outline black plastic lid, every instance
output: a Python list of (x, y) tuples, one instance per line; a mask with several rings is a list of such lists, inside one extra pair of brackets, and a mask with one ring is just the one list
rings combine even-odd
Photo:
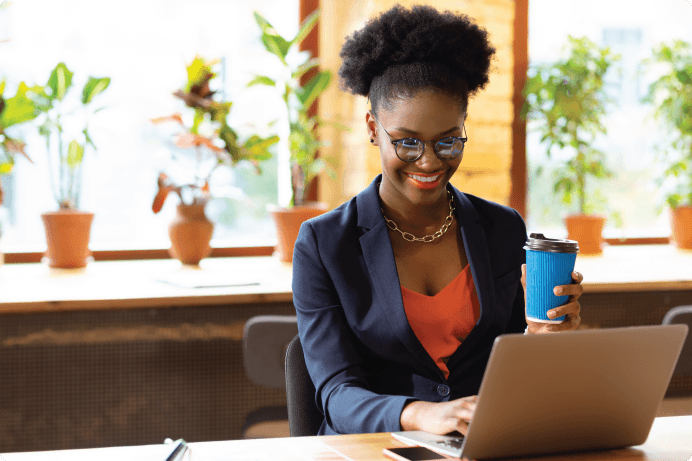
[(543, 234), (537, 233), (531, 233), (523, 249), (538, 251), (562, 253), (578, 253), (579, 251), (578, 242), (573, 240), (561, 239), (554, 239), (546, 238)]

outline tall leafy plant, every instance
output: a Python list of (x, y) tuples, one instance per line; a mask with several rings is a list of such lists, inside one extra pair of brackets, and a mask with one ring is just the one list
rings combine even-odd
[[(81, 182), (81, 168), (85, 152), (88, 147), (96, 149), (89, 132), (88, 126), (91, 116), (105, 107), (92, 110), (93, 102), (97, 96), (107, 89), (111, 81), (109, 77), (89, 77), (82, 89), (77, 107), (70, 110), (70, 103), (67, 99), (68, 93), (73, 86), (73, 74), (62, 61), (53, 69), (45, 86), (34, 86), (29, 93), (42, 120), (38, 128), (39, 134), (45, 138), (48, 155), (49, 174), (54, 197), (60, 209), (79, 209)], [(65, 121), (67, 117), (78, 116), (80, 111), (83, 118), (83, 128), (79, 134), (73, 133), (69, 135), (65, 133)]]
[(572, 152), (571, 157), (558, 165), (553, 186), (554, 192), (559, 193), (564, 204), (571, 205), (576, 201), (579, 214), (592, 214), (597, 207), (597, 199), (604, 200), (600, 193), (588, 193), (587, 178), (612, 178), (613, 172), (607, 167), (606, 154), (592, 145), (598, 135), (606, 134), (606, 129), (602, 122), (609, 99), (604, 88), (604, 77), (618, 57), (607, 48), (600, 48), (586, 37), (578, 38), (569, 36), (564, 52), (565, 57), (553, 63), (532, 66), (523, 92), (526, 102), (522, 111), (522, 116), (535, 122), (549, 159), (553, 148), (568, 149)]
[[(330, 83), (332, 76), (328, 70), (314, 71), (319, 66), (319, 60), (310, 56), (308, 52), (297, 55), (299, 59), (289, 59), (289, 54), (295, 52), (296, 47), (304, 40), (316, 25), (320, 13), (317, 9), (301, 23), (298, 33), (292, 38), (283, 38), (263, 16), (255, 11), (254, 16), (261, 31), (261, 40), (266, 50), (277, 57), (283, 66), (288, 77), (283, 79), (266, 76), (256, 76), (247, 86), (251, 86), (260, 84), (279, 87), (288, 112), (290, 161), (292, 184), (292, 194), (290, 206), (298, 206), (304, 204), (307, 189), (313, 179), (324, 171), (328, 172), (333, 179), (335, 176), (331, 159), (317, 158), (318, 149), (323, 145), (317, 138), (316, 127), (321, 120), (316, 116), (310, 115), (309, 110), (319, 95), (325, 91)], [(301, 79), (312, 70), (314, 74), (305, 84), (301, 84)]]
[(657, 179), (659, 190), (663, 190), (664, 200), (672, 209), (683, 205), (692, 206), (692, 45), (679, 39), (669, 44), (661, 44), (655, 48), (651, 57), (643, 62), (649, 68), (662, 67), (664, 71), (660, 75), (649, 87), (643, 102), (653, 105), (655, 116), (669, 132), (671, 136), (669, 142), (660, 145), (660, 152), (656, 162), (663, 168)]

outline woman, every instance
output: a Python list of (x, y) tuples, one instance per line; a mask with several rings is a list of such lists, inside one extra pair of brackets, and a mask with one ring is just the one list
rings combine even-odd
[(420, 6), (408, 10), (398, 6), (373, 19), (347, 39), (342, 50), (343, 64), (339, 72), (343, 88), (355, 94), (369, 97), (372, 109), (364, 116), (371, 142), (380, 148), (382, 171), (368, 188), (338, 208), (302, 225), (293, 257), (293, 296), (306, 362), (317, 393), (316, 402), (325, 417), (319, 434), (358, 433), (419, 430), (442, 434), (457, 430), (464, 433), (475, 408), (476, 397), (494, 340), (499, 334), (524, 332), (528, 334), (576, 329), (580, 321), (581, 275), (573, 273), (574, 284), (555, 288), (570, 296), (568, 303), (555, 309), (554, 317), (568, 315), (564, 323), (551, 325), (527, 322), (525, 315), (525, 224), (516, 210), (461, 192), (448, 183), (462, 160), (468, 99), (487, 84), (490, 61), (495, 51), (487, 40), (487, 34), (467, 17)]

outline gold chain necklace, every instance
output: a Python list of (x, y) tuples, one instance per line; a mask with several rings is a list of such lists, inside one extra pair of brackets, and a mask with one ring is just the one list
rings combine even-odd
[(381, 209), (384, 218), (386, 222), (387, 227), (400, 233), (405, 240), (412, 242), (420, 242), (429, 243), (439, 238), (446, 233), (453, 221), (453, 213), (455, 209), (453, 196), (449, 190), (447, 190), (449, 198), (449, 203), (450, 211), (443, 224), (440, 230), (431, 235), (427, 235), (423, 237), (418, 237), (408, 232), (404, 232), (400, 230), (395, 222), (386, 217), (382, 208)]

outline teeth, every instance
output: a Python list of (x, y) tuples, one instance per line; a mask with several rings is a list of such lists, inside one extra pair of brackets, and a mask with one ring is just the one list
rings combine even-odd
[(438, 175), (431, 177), (425, 177), (414, 175), (408, 175), (411, 177), (421, 182), (431, 182), (436, 181), (439, 177), (439, 175)]

